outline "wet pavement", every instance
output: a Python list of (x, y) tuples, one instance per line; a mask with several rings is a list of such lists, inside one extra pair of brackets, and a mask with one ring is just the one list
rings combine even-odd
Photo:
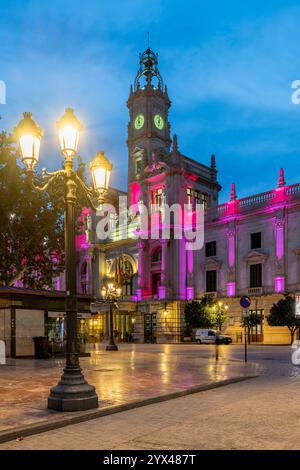
[[(298, 379), (299, 369), (290, 364), (290, 347), (250, 346), (249, 351), (249, 359), (247, 365), (243, 361), (243, 346), (218, 346), (218, 360), (216, 360), (216, 346), (192, 345), (129, 345), (123, 344), (118, 352), (107, 352), (103, 349), (92, 351), (90, 358), (81, 358), (80, 362), (87, 380), (96, 387), (102, 408), (118, 405), (188, 389), (195, 386), (209, 384), (232, 378), (259, 375), (286, 376)], [(9, 359), (6, 366), (0, 366), (0, 432), (22, 426), (53, 419), (69, 414), (46, 410), (49, 389), (59, 381), (64, 361), (60, 360)]]

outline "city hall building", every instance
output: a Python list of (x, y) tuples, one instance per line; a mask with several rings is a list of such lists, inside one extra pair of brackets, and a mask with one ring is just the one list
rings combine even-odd
[[(188, 204), (194, 207), (202, 203), (205, 211), (204, 247), (199, 250), (186, 250), (186, 239), (162, 238), (157, 239), (133, 238), (129, 232), (139, 226), (141, 214), (134, 216), (130, 228), (122, 226), (117, 216), (112, 216), (112, 235), (106, 241), (97, 237), (98, 215), (85, 208), (82, 214), (83, 230), (77, 237), (78, 262), (78, 293), (90, 295), (94, 300), (92, 305), (93, 319), (87, 327), (95, 339), (107, 336), (108, 324), (107, 313), (99, 302), (101, 287), (109, 279), (122, 286), (123, 295), (114, 314), (114, 327), (118, 334), (118, 340), (124, 340), (131, 332), (136, 342), (179, 342), (183, 340), (184, 330), (184, 310), (187, 300), (200, 299), (205, 295), (209, 295), (228, 304), (228, 318), (223, 329), (236, 341), (240, 340), (241, 326), (241, 308), (238, 301), (243, 294), (251, 297), (251, 309), (259, 314), (261, 321), (252, 331), (252, 341), (264, 343), (289, 343), (289, 329), (269, 327), (266, 320), (272, 305), (280, 299), (285, 290), (296, 294), (300, 288), (300, 184), (286, 185), (283, 169), (279, 169), (279, 178), (274, 184), (274, 189), (242, 199), (238, 198), (233, 183), (227, 202), (220, 205), (217, 198), (221, 189), (217, 171), (215, 157), (211, 156), (210, 167), (181, 154), (176, 135), (171, 136), (171, 128), (168, 115), (171, 102), (158, 68), (157, 56), (148, 48), (140, 57), (140, 66), (127, 102), (129, 116), (127, 145), (128, 149), (128, 206), (147, 207), (151, 215), (150, 205), (154, 206), (159, 214), (163, 204)], [(107, 201), (118, 207), (118, 198), (127, 194), (111, 189), (108, 194)], [(156, 226), (160, 229), (163, 222), (160, 213)]]

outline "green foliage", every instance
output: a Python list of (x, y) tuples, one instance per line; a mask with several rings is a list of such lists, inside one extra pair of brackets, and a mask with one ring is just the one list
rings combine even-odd
[(261, 316), (255, 312), (251, 312), (248, 317), (242, 317), (241, 320), (241, 324), (242, 326), (250, 329), (250, 328), (254, 327), (259, 324), (260, 324), (261, 320)]
[(227, 318), (227, 307), (223, 304), (216, 302), (210, 297), (204, 297), (199, 301), (192, 301), (187, 303), (185, 309), (185, 333), (188, 337), (190, 335), (193, 328), (214, 328), (221, 331), (223, 325)]
[(300, 319), (295, 316), (295, 298), (289, 294), (287, 292), (282, 300), (281, 299), (275, 304), (271, 307), (269, 315), (267, 321), (270, 326), (283, 326), (288, 327), (291, 337), (291, 344), (293, 341), (294, 335), (296, 330), (300, 327)]
[[(49, 191), (39, 191), (32, 188), (24, 170), (17, 165), (18, 152), (16, 142), (3, 131), (0, 135), (0, 208), (1, 218), (0, 241), (0, 285), (9, 286), (20, 280), (26, 288), (51, 288), (54, 277), (64, 269), (64, 204), (63, 200), (64, 192), (64, 184), (54, 184)], [(80, 159), (78, 173), (82, 174), (85, 168)], [(83, 202), (82, 197), (77, 209), (79, 215)]]
[(185, 334), (189, 335), (193, 328), (208, 328), (212, 326), (211, 320), (207, 308), (210, 303), (210, 299), (204, 298), (200, 302), (196, 301), (191, 301), (186, 304), (184, 314), (185, 312)]
[(219, 305), (219, 303), (214, 303), (208, 307), (211, 320), (212, 327), (218, 330), (222, 330), (223, 325), (227, 319), (227, 307), (223, 304)]

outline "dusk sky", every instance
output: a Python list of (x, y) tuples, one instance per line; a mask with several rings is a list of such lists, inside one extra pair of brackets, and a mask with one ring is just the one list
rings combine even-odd
[(0, 0), (0, 79), (5, 81), (7, 89), (6, 105), (0, 105), (0, 128), (9, 131), (19, 122), (23, 111), (30, 111), (45, 132), (41, 150), (40, 170), (43, 166), (53, 169), (61, 165), (55, 127), (55, 123), (67, 106), (71, 106), (85, 125), (80, 144), (79, 152), (88, 163), (97, 151), (103, 148), (114, 166), (112, 185), (125, 190), (127, 179), (127, 156), (126, 139), (128, 116), (126, 101), (138, 67), (138, 54), (147, 48), (147, 31), (150, 31), (150, 46), (159, 56), (159, 67), (172, 101), (170, 116), (171, 132), (178, 135), (179, 147), (182, 153), (203, 163), (209, 164), (212, 152), (216, 155), (220, 183), (222, 188), (220, 203), (228, 199), (231, 182), (236, 182), (238, 198), (271, 189), (276, 185), (280, 167), (284, 166), (286, 181), (290, 184), (300, 181), (300, 105), (291, 104), (292, 82), (300, 78), (300, 57), (299, 48), (300, 10), (299, 1), (257, 0), (243, 2), (233, 1), (154, 0), (146, 2), (139, 0), (84, 0)]

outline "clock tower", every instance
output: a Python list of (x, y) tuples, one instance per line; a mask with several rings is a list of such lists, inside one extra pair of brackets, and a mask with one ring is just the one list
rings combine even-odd
[(155, 159), (162, 161), (166, 161), (169, 155), (171, 142), (170, 135), (170, 126), (168, 118), (168, 113), (171, 103), (169, 99), (166, 86), (164, 86), (163, 80), (158, 69), (158, 56), (149, 48), (142, 54), (140, 54), (140, 65), (134, 83), (134, 87), (131, 86), (129, 98), (127, 104), (129, 110), (130, 120), (128, 126), (128, 137), (127, 141), (128, 149), (128, 191), (130, 202), (134, 202), (131, 196), (135, 188), (139, 187), (144, 169)]

